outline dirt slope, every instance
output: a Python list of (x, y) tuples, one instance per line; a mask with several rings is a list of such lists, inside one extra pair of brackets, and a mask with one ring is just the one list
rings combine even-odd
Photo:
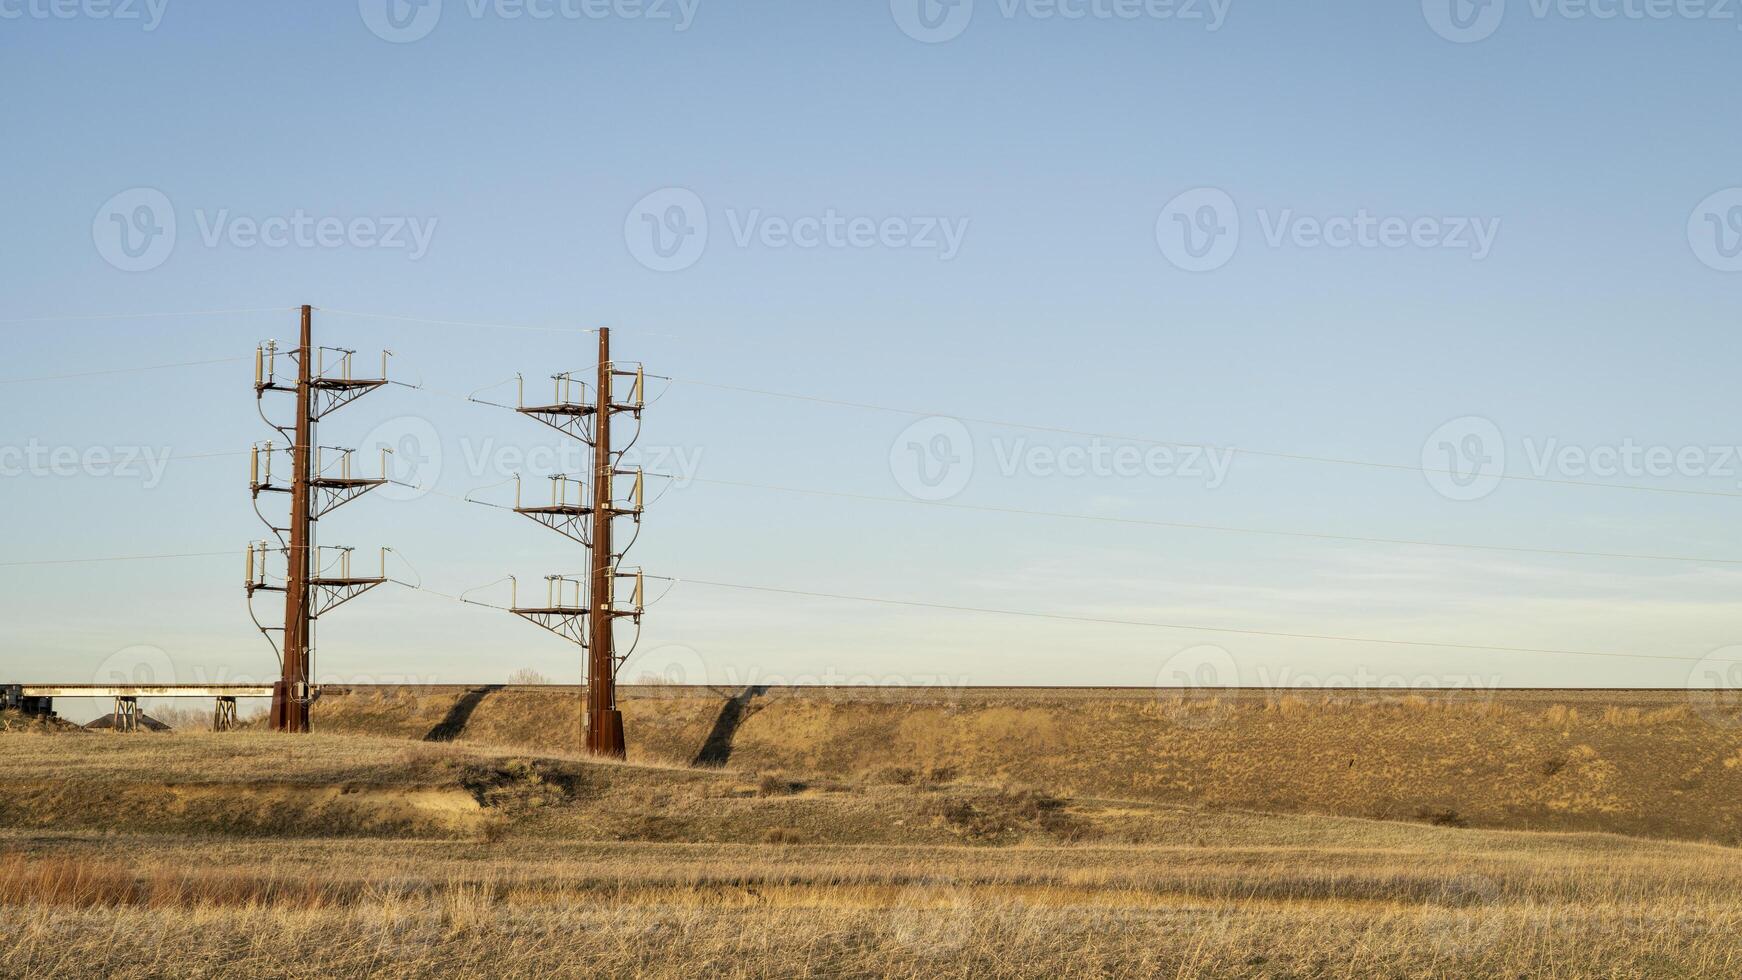
[[(1476, 695), (1330, 697), (1243, 692), (1187, 699), (1141, 691), (1038, 689), (911, 690), (642, 688), (626, 690), (623, 701), (633, 760), (679, 764), (703, 763), (820, 777), (908, 779), (932, 773), (993, 785), (1040, 787), (1061, 795), (1312, 813), (1510, 829), (1592, 830), (1742, 844), (1742, 729), (1734, 718), (1677, 692), (1504, 692)], [(315, 724), (322, 730), (560, 749), (573, 746), (579, 701), (571, 690), (457, 688), (434, 694), (363, 692), (327, 695), (317, 706)]]

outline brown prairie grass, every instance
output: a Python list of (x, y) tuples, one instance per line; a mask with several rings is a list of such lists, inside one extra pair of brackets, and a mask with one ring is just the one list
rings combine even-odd
[[(6, 735), (1, 773), (13, 791), (0, 832), (0, 976), (37, 977), (676, 976), (1109, 977), (1665, 977), (1742, 975), (1742, 852), (1727, 847), (1587, 833), (1544, 833), (1463, 828), (1457, 808), (1399, 814), (1410, 822), (1197, 807), (1124, 797), (1079, 795), (1026, 779), (978, 780), (972, 770), (917, 760), (840, 777), (769, 765), (754, 772), (594, 763), (564, 754), (329, 735), (293, 740), (257, 735), (91, 736)], [(1531, 778), (1577, 786), (1612, 778), (1601, 732), (1583, 728), (1542, 755), (1521, 754)], [(453, 837), (440, 822), (354, 823), (322, 808), (344, 799), (372, 801), (386, 816), (458, 799), (478, 831)], [(1320, 702), (1284, 709), (1225, 700), (1218, 709), (1286, 720), (1280, 711), (1323, 711)], [(266, 800), (287, 824), (269, 832), (239, 819)], [(1475, 712), (1398, 699), (1369, 713)]]
[(138, 843), (90, 838), (84, 855), (0, 861), (0, 973), (10, 976), (450, 976), (462, 971), (504, 976), (551, 976), (586, 971), (616, 976), (1059, 976), (1448, 977), (1725, 976), (1742, 967), (1737, 860), (1713, 848), (1654, 849), (1655, 858), (1616, 849), (1561, 851), (1553, 840), (1507, 858), (1433, 850), (1370, 854), (1234, 848), (1192, 856), (1164, 849), (1092, 848), (1063, 856), (1040, 849), (982, 851), (802, 846), (567, 848), (520, 858), (510, 848), (406, 863), (407, 845), (352, 844), (318, 856), (297, 874), (270, 870), (283, 846), (266, 841), (202, 861), (197, 843), (167, 844), (159, 856), (141, 856)]

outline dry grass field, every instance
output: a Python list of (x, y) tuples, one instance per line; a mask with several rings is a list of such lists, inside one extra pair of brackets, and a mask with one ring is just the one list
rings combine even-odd
[[(1186, 696), (1151, 689), (742, 689), (630, 688), (623, 702), (633, 761), (667, 765), (713, 764), (842, 779), (872, 779), (892, 769), (950, 772), (965, 782), (1043, 786), (1062, 795), (1395, 820), (1434, 820), (1477, 828), (1607, 832), (1742, 845), (1742, 717), (1733, 703), (1705, 704), (1687, 692), (1520, 691), (1353, 695), (1245, 691)], [(526, 688), (456, 689), (434, 694), (371, 692), (325, 698), (317, 705), (316, 722), (323, 730), (420, 738), (432, 735), (548, 751), (572, 744), (577, 715), (574, 693)]]
[(15, 731), (0, 735), (0, 976), (561, 976), (838, 976), (1659, 977), (1742, 976), (1742, 852), (1715, 844), (1605, 834), (1477, 829), (1440, 818), (1393, 821), (1093, 794), (921, 765), (838, 772), (746, 765), (606, 764), (566, 754), (466, 741), (431, 743), (384, 735), (118, 734)]

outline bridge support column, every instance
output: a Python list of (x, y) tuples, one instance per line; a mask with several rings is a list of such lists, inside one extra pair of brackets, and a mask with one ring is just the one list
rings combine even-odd
[(134, 732), (138, 730), (138, 701), (136, 697), (117, 696), (114, 700), (113, 731), (120, 732)]
[(237, 701), (235, 697), (220, 696), (215, 699), (215, 707), (213, 721), (213, 730), (219, 732), (229, 731), (235, 728), (237, 723)]

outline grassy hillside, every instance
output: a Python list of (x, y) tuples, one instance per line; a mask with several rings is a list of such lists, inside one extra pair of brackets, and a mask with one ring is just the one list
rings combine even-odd
[(810, 780), (781, 773), (614, 764), (464, 745), (429, 746), (376, 736), (0, 734), (8, 779), (28, 789), (0, 814), (0, 976), (553, 976), (557, 975), (895, 977), (1209, 975), (1286, 978), (1736, 975), (1741, 968), (1742, 854), (1727, 848), (1589, 834), (1534, 834), (1185, 807), (1143, 801), (1065, 798), (1029, 789), (948, 778)]
[[(1683, 693), (1569, 692), (1363, 696), (1236, 694), (1191, 699), (1128, 691), (973, 690), (942, 692), (855, 690), (631, 689), (623, 699), (633, 761), (678, 765), (696, 763), (788, 771), (819, 778), (918, 778), (935, 771), (972, 781), (1040, 786), (1061, 795), (1428, 822), (1479, 828), (1600, 831), (1735, 844), (1742, 838), (1742, 720), (1717, 713)], [(576, 694), (527, 688), (456, 690), (434, 695), (363, 693), (329, 696), (318, 704), (315, 720), (321, 730), (559, 749), (573, 745), (579, 705)]]

